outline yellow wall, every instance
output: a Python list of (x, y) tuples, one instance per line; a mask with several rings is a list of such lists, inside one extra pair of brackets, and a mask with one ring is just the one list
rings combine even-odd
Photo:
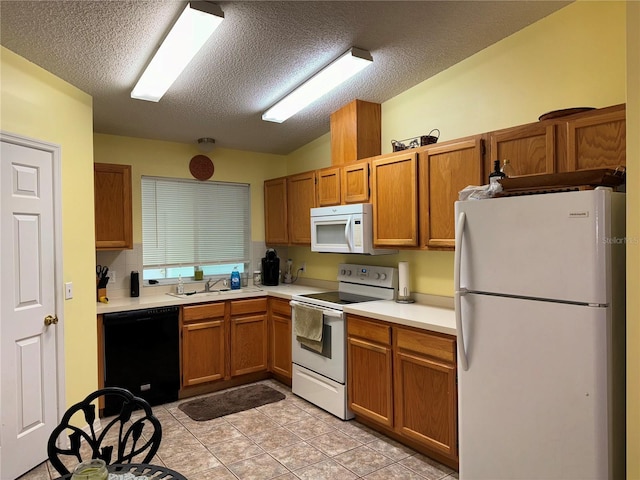
[(287, 175), (298, 173), (311, 170), (320, 169), (331, 165), (331, 157), (330, 132), (324, 135), (298, 149), (287, 156)]
[[(551, 110), (576, 106), (602, 107), (625, 102), (625, 61), (625, 2), (576, 2), (453, 66), (447, 70), (382, 104), (382, 153), (390, 153), (392, 138), (407, 138), (424, 134), (436, 127), (441, 130), (441, 139), (446, 140), (536, 121), (539, 115)], [(412, 291), (447, 296), (453, 296), (453, 253), (406, 251), (397, 255), (367, 258), (366, 262), (392, 266), (401, 261), (410, 261)], [(315, 254), (304, 248), (289, 248), (289, 255), (297, 263), (306, 261), (308, 276), (334, 281), (337, 264), (345, 260), (341, 255)], [(330, 166), (330, 140), (327, 136), (320, 138), (309, 151), (306, 146), (289, 155), (289, 173)], [(315, 163), (304, 164), (305, 156), (311, 154)], [(363, 261), (357, 255), (351, 261)]]
[(628, 2), (627, 7), (627, 171), (627, 237), (629, 241), (627, 245), (627, 392), (627, 427), (628, 431), (627, 452), (627, 479), (640, 480), (640, 295), (640, 222), (640, 60), (640, 2)]
[[(192, 178), (189, 169), (189, 162), (193, 156), (200, 154), (195, 145), (100, 134), (94, 134), (94, 158), (97, 163), (127, 164), (132, 166), (134, 243), (142, 243), (141, 210), (141, 188), (140, 179), (142, 175), (181, 178)], [(264, 207), (263, 184), (265, 179), (286, 175), (286, 160), (283, 156), (223, 149), (216, 149), (208, 155), (214, 163), (214, 174), (211, 180), (247, 183), (251, 184), (251, 209), (253, 241), (264, 241)]]
[(95, 250), (93, 196), (93, 163), (92, 100), (90, 96), (8, 50), (0, 46), (1, 88), (1, 127), (4, 131), (61, 145), (63, 268), (62, 276), (64, 282), (71, 281), (74, 285), (74, 298), (57, 307), (58, 314), (63, 313), (65, 340), (66, 376), (66, 397), (67, 405), (75, 403), (97, 387), (95, 276), (94, 272)]
[(418, 136), (434, 128), (440, 129), (442, 141), (536, 121), (540, 115), (551, 110), (579, 106), (602, 107), (625, 102), (625, 2), (576, 2), (457, 64), (433, 78), (418, 85), (382, 105), (382, 124), (383, 154), (391, 151), (391, 139)]

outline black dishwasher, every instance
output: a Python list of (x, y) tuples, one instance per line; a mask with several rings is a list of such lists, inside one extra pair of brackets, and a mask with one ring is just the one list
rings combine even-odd
[[(103, 314), (104, 334), (104, 386), (116, 386), (126, 388), (135, 395), (144, 398), (153, 406), (177, 400), (179, 387), (179, 307), (173, 306)], [(118, 398), (109, 400), (109, 395), (105, 400), (104, 416), (108, 416), (119, 412)]]

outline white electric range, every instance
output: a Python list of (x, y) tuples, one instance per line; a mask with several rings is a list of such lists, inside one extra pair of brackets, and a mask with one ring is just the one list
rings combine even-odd
[[(397, 268), (350, 264), (340, 264), (337, 279), (339, 283), (338, 291), (293, 296), (291, 301), (292, 311), (292, 392), (343, 420), (353, 418), (353, 413), (348, 409), (347, 398), (347, 347), (346, 316), (343, 311), (344, 305), (379, 300), (392, 300), (397, 297), (398, 279)], [(318, 352), (302, 344), (296, 337), (296, 310), (299, 306), (321, 310), (323, 322), (322, 351)]]

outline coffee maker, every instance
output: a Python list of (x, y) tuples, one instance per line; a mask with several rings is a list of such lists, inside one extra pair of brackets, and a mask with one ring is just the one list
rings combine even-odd
[(280, 261), (275, 249), (269, 248), (266, 252), (265, 257), (262, 258), (262, 285), (269, 286), (277, 286), (279, 283)]

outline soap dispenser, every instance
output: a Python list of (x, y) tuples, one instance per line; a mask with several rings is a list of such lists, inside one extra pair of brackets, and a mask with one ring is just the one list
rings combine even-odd
[(233, 290), (240, 289), (241, 285), (241, 280), (240, 275), (236, 267), (235, 266), (231, 274), (231, 289)]

